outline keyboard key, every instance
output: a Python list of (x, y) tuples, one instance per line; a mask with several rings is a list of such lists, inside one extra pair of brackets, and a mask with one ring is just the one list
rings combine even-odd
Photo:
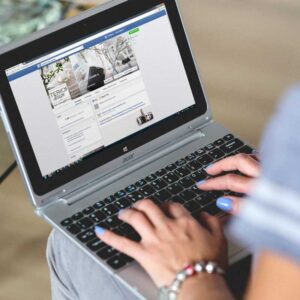
[(131, 202), (125, 198), (122, 198), (122, 199), (115, 201), (114, 204), (116, 206), (120, 209), (124, 209), (129, 207), (131, 206)]
[(193, 161), (187, 164), (187, 167), (192, 171), (196, 171), (202, 167), (201, 163), (199, 161), (195, 160), (196, 161)]
[(127, 261), (122, 257), (118, 255), (113, 257), (108, 260), (107, 259), (107, 264), (115, 270), (117, 270), (121, 268), (127, 264)]
[(130, 194), (128, 194), (126, 198), (133, 203), (134, 203), (140, 200), (144, 199), (144, 196), (140, 193), (136, 191)]
[(169, 184), (171, 184), (175, 182), (180, 178), (172, 172), (168, 173), (167, 175), (163, 176), (163, 179)]
[(212, 196), (207, 193), (203, 193), (203, 194), (197, 196), (194, 200), (202, 206), (205, 206), (210, 203), (214, 200)]
[(122, 259), (123, 259), (128, 263), (132, 262), (135, 260), (133, 258), (129, 256), (122, 253), (118, 256), (122, 257)]
[(184, 191), (178, 195), (186, 201), (187, 201), (191, 200), (196, 197), (196, 194), (191, 191), (187, 190)]
[(77, 225), (73, 224), (69, 225), (65, 228), (69, 231), (69, 232), (73, 234), (77, 234), (81, 232), (80, 226), (79, 228)]
[(253, 149), (247, 145), (243, 146), (242, 148), (240, 148), (238, 152), (240, 153), (251, 154), (253, 153)]
[(104, 201), (100, 201), (96, 203), (92, 206), (96, 209), (100, 209), (105, 206), (105, 205)]
[(151, 182), (155, 180), (156, 178), (157, 180), (157, 176), (154, 174), (152, 174), (148, 176), (144, 179), (148, 182)]
[(69, 218), (66, 219), (61, 222), (62, 227), (63, 226), (67, 226), (71, 224), (72, 224), (73, 220)]
[(134, 191), (138, 188), (134, 185), (131, 185), (129, 186), (125, 189), (127, 193), (135, 192)]
[(75, 221), (79, 220), (84, 217), (83, 213), (80, 212), (75, 214), (70, 218)]
[(162, 179), (158, 179), (152, 182), (152, 186), (157, 190), (160, 190), (167, 186), (167, 183)]
[(123, 235), (127, 235), (129, 232), (133, 230), (133, 227), (126, 223), (122, 223), (119, 227), (119, 228), (121, 231)]
[(190, 213), (194, 212), (194, 211), (199, 209), (202, 206), (200, 205), (195, 201), (193, 200), (190, 201), (185, 203), (184, 206)]
[(185, 200), (179, 196), (175, 196), (172, 198), (172, 202), (183, 204), (185, 203)]
[(215, 145), (211, 143), (212, 144), (208, 144), (204, 149), (208, 151), (209, 151), (213, 150), (216, 146)]
[(180, 184), (176, 183), (174, 183), (174, 184), (168, 187), (167, 189), (171, 194), (175, 195), (179, 193), (183, 190), (183, 188)]
[(151, 201), (152, 199), (152, 202), (156, 204), (158, 206), (162, 205), (161, 204), (161, 201), (156, 197), (153, 195), (152, 194), (149, 198)]
[(143, 194), (144, 197), (147, 197), (153, 194), (154, 192), (155, 194), (155, 189), (151, 186), (149, 185), (147, 185), (143, 187), (138, 191), (142, 194)]
[(175, 164), (171, 164), (167, 166), (166, 169), (166, 170), (170, 172), (174, 171), (177, 167)]
[(182, 166), (186, 164), (186, 160), (184, 159), (180, 159), (174, 163), (179, 167)]
[(207, 192), (200, 189), (195, 185), (193, 187), (192, 185), (191, 192), (192, 190), (195, 194), (199, 195), (200, 193), (201, 195), (205, 193), (207, 193)]
[(222, 213), (224, 212), (217, 207), (215, 202), (214, 202), (210, 204), (209, 205), (204, 207), (203, 210), (204, 211), (205, 211), (211, 215), (216, 215), (220, 213)]
[(204, 155), (199, 158), (198, 159), (199, 163), (200, 163), (205, 166), (213, 162), (213, 158), (210, 156), (206, 154)]
[(107, 226), (107, 228), (113, 228), (118, 226), (122, 224), (122, 221), (117, 217), (119, 216), (111, 216), (113, 217), (109, 217), (105, 220), (104, 224), (105, 222), (105, 226)]
[(118, 251), (113, 248), (109, 246), (106, 247), (97, 252), (97, 255), (101, 258), (105, 260), (119, 253), (118, 252)]
[(180, 177), (184, 177), (190, 174), (191, 172), (188, 168), (184, 167), (179, 167), (181, 168), (176, 169), (174, 173)]
[(120, 190), (122, 191), (118, 191), (116, 194), (115, 192), (114, 196), (117, 200), (118, 199), (122, 198), (126, 196), (126, 192), (124, 190)]
[(205, 172), (201, 171), (197, 171), (190, 175), (190, 178), (196, 182), (198, 182), (202, 180), (206, 179), (207, 175)]
[(141, 236), (134, 230), (130, 231), (126, 234), (126, 237), (133, 241), (138, 242), (141, 240)]
[(111, 204), (109, 205), (108, 205), (101, 210), (103, 214), (107, 216), (111, 216), (115, 214), (119, 211), (115, 205)]
[(164, 189), (165, 190), (162, 190), (154, 194), (154, 195), (159, 201), (163, 202), (167, 200), (170, 200), (171, 199), (171, 195), (168, 191)]
[(234, 137), (232, 134), (229, 134), (227, 135), (222, 138), (226, 141), (229, 141), (235, 138)]
[(236, 150), (244, 145), (243, 142), (238, 139), (235, 139), (227, 143), (220, 147), (220, 148), (223, 152), (228, 153), (232, 152)]
[(192, 186), (194, 183), (194, 182), (190, 177), (186, 177), (182, 179), (177, 182), (185, 188), (188, 188)]
[(224, 156), (225, 154), (222, 150), (218, 149), (215, 149), (211, 151), (210, 150), (209, 155), (215, 159), (218, 159)]
[(90, 206), (91, 207), (88, 207), (82, 211), (84, 213), (82, 214), (88, 215), (94, 211), (94, 208)]
[(106, 218), (106, 216), (102, 213), (103, 212), (97, 211), (95, 212), (90, 215), (89, 214), (90, 219), (91, 219), (95, 222), (93, 223), (97, 223), (100, 222)]
[(116, 200), (116, 198), (112, 195), (104, 199), (104, 201), (106, 204), (110, 204)]
[(91, 219), (87, 218), (85, 218), (81, 219), (81, 220), (77, 222), (77, 225), (83, 230), (85, 230), (92, 226), (93, 226), (94, 223), (93, 223)]
[(77, 237), (81, 242), (86, 243), (91, 240), (96, 238), (96, 236), (94, 230), (95, 229), (89, 229), (83, 232), (78, 235), (77, 236)]
[(140, 188), (141, 187), (147, 184), (147, 181), (143, 179), (140, 180), (135, 183), (136, 186)]
[(219, 139), (217, 140), (213, 143), (215, 146), (220, 146), (224, 144), (226, 142), (222, 139)]
[(199, 157), (199, 156), (203, 156), (201, 155), (205, 154), (205, 150), (204, 149), (200, 149), (196, 151), (195, 150), (194, 154)]
[(164, 169), (160, 169), (162, 170), (157, 171), (155, 174), (160, 177), (161, 177), (167, 173), (168, 172)]
[(193, 154), (190, 154), (184, 158), (188, 161), (194, 161), (192, 160), (196, 159), (196, 155), (192, 153)]
[(96, 251), (99, 250), (104, 247), (108, 245), (106, 244), (97, 238), (95, 239), (94, 239), (91, 241), (87, 243), (87, 247), (91, 249), (92, 251)]

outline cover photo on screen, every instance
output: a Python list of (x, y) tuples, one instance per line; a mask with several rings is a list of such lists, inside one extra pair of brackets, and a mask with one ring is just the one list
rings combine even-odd
[(40, 71), (43, 82), (53, 108), (82, 96), (122, 77), (139, 70), (136, 58), (127, 34), (123, 34), (70, 56), (44, 67)]

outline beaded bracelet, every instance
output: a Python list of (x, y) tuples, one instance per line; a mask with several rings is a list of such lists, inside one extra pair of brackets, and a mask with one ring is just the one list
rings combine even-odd
[(172, 284), (168, 287), (164, 287), (160, 289), (159, 298), (159, 300), (176, 300), (181, 287), (183, 283), (186, 279), (195, 275), (199, 273), (218, 274), (222, 275), (226, 272), (221, 268), (219, 267), (217, 263), (210, 261), (206, 262), (202, 261), (194, 264), (188, 265), (181, 271), (177, 273), (175, 279)]

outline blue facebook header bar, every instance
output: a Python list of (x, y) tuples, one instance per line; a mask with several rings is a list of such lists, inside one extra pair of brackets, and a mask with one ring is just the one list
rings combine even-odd
[[(71, 54), (67, 54), (70, 50), (65, 52), (67, 56), (63, 57), (64, 53), (57, 55), (58, 59), (53, 58), (52, 60), (47, 59), (38, 63), (13, 74), (7, 77), (9, 81), (15, 80), (28, 74), (34, 72), (43, 67), (56, 62), (64, 58), (75, 54), (96, 45), (100, 44), (105, 41), (136, 28), (157, 19), (166, 15), (166, 10), (160, 11), (128, 25), (106, 34), (91, 41), (89, 41), (81, 45), (83, 48)], [(49, 63), (46, 62), (49, 60)]]

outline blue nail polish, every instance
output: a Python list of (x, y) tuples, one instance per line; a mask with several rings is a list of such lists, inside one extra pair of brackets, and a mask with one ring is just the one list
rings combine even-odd
[(118, 212), (118, 216), (120, 216), (124, 211), (124, 209), (122, 209)]
[(232, 210), (233, 206), (232, 200), (228, 198), (222, 197), (220, 198), (218, 198), (216, 204), (218, 208), (226, 212), (228, 212)]
[(103, 228), (99, 226), (95, 226), (95, 233), (100, 236), (102, 236), (105, 232), (106, 230)]
[(202, 181), (198, 181), (197, 184), (197, 185), (201, 185), (201, 184), (205, 183), (206, 180), (200, 180)]
[(208, 171), (213, 165), (214, 164), (209, 164), (208, 166), (203, 169), (206, 171)]

